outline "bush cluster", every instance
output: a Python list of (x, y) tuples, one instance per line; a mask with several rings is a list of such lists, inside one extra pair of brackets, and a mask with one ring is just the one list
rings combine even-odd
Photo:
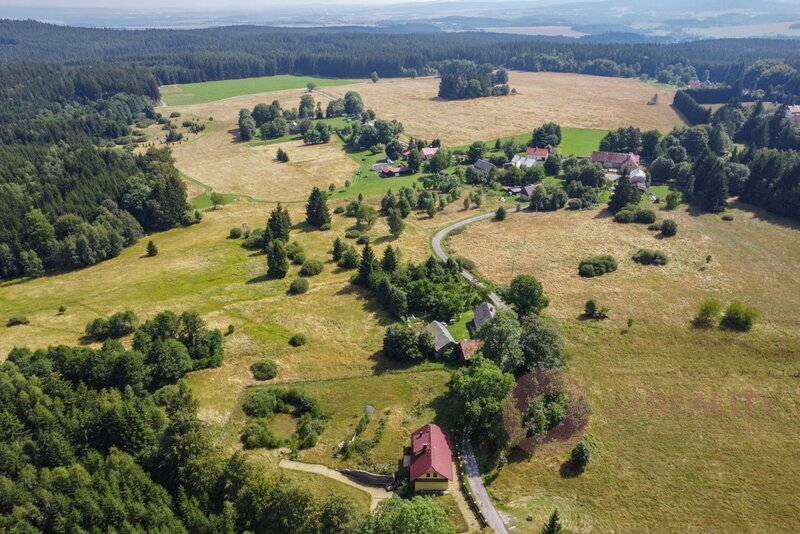
[(294, 389), (259, 388), (252, 391), (245, 399), (242, 406), (244, 412), (247, 416), (260, 419), (248, 424), (241, 438), (245, 448), (256, 448), (263, 447), (272, 448), (287, 444), (284, 440), (277, 439), (268, 428), (265, 421), (277, 413), (286, 413), (299, 418), (296, 433), (287, 441), (298, 449), (312, 448), (316, 444), (320, 433), (324, 430), (327, 420), (327, 416), (315, 398)]
[(307, 336), (301, 333), (297, 333), (290, 338), (289, 344), (294, 347), (298, 347), (307, 344)]
[(658, 265), (656, 266), (666, 265), (668, 261), (668, 257), (664, 252), (655, 250), (645, 249), (639, 249), (632, 257), (633, 261), (642, 265)]
[(277, 365), (273, 360), (265, 359), (253, 363), (250, 367), (253, 377), (257, 380), (272, 380), (277, 374)]
[(307, 279), (299, 278), (292, 281), (289, 286), (288, 292), (293, 295), (302, 294), (308, 291), (309, 287), (309, 283)]
[(654, 223), (656, 219), (656, 215), (654, 211), (650, 209), (633, 207), (629, 206), (617, 212), (614, 216), (614, 221), (620, 223), (634, 223), (649, 224)]
[(99, 341), (102, 341), (110, 338), (117, 339), (134, 332), (139, 322), (138, 316), (130, 310), (115, 313), (107, 319), (103, 318), (97, 318), (88, 323), (85, 329), (85, 334), (89, 337)]
[(318, 260), (309, 259), (304, 261), (300, 270), (300, 274), (303, 276), (315, 276), (319, 274), (323, 271), (323, 263)]
[(586, 258), (579, 263), (579, 274), (584, 277), (593, 277), (598, 276), (615, 271), (617, 269), (618, 265), (617, 261), (610, 255), (597, 255)]

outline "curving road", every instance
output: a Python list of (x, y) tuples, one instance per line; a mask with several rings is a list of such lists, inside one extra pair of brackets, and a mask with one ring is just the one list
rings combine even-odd
[[(507, 534), (508, 531), (502, 517), (493, 504), (483, 483), (469, 436), (469, 432), (465, 430), (462, 440), (462, 450), (467, 480), (478, 505), (489, 527), (493, 529), (497, 534)], [(450, 232), (476, 222), (492, 218), (496, 215), (491, 212), (474, 216), (460, 221), (438, 231), (432, 239), (432, 247), (434, 252), (442, 261), (446, 261), (449, 257), (442, 245), (443, 241)], [(461, 274), (464, 278), (477, 287), (484, 287), (483, 283), (465, 269)], [(488, 297), (496, 308), (500, 309), (507, 306), (497, 294), (490, 292)], [(509, 213), (518, 212), (519, 208), (515, 207), (507, 209)]]

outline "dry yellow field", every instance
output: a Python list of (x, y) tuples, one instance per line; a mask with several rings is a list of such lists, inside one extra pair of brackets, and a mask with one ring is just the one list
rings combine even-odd
[[(305, 199), (312, 187), (326, 188), (332, 183), (338, 187), (351, 177), (357, 166), (344, 152), (341, 146), (335, 139), (326, 144), (305, 146), (300, 140), (276, 144), (255, 146), (238, 141), (237, 136), (239, 110), (244, 107), (251, 109), (258, 103), (279, 100), (284, 107), (296, 107), (304, 90), (293, 90), (238, 97), (210, 103), (162, 108), (162, 113), (168, 114), (175, 109), (185, 115), (213, 116), (216, 124), (213, 131), (191, 142), (174, 146), (173, 151), (177, 167), (188, 176), (209, 186), (220, 193), (246, 195), (260, 200), (275, 201), (289, 201)], [(279, 147), (285, 150), (291, 159), (288, 163), (278, 163), (274, 158)], [(326, 106), (328, 98), (316, 93), (314, 97)]]
[[(796, 311), (800, 305), (800, 275), (795, 268), (800, 252), (799, 225), (760, 211), (729, 210), (735, 220), (726, 223), (718, 215), (689, 213), (684, 208), (658, 214), (678, 221), (678, 236), (661, 240), (643, 226), (615, 224), (600, 210), (513, 214), (505, 222), (481, 222), (450, 238), (450, 250), (475, 260), (479, 271), (494, 282), (507, 283), (513, 274), (532, 273), (540, 279), (552, 302), (544, 313), (555, 318), (565, 339), (569, 375), (584, 391), (592, 409), (588, 430), (595, 451), (585, 474), (576, 477), (563, 467), (569, 453), (536, 456), (514, 455), (489, 487), (493, 496), (521, 532), (537, 532), (555, 507), (569, 532), (745, 532), (794, 530), (800, 519), (797, 497), (800, 468), (795, 455), (800, 445), (800, 323)], [(699, 302), (711, 296), (725, 303), (736, 297), (757, 307), (761, 316), (753, 332), (746, 333), (694, 328), (689, 324)], [(618, 271), (591, 280), (578, 277), (577, 264), (584, 256), (610, 252), (620, 263)], [(663, 250), (670, 258), (667, 266), (637, 266), (629, 257), (640, 247)], [(593, 297), (610, 308), (610, 319), (596, 322), (579, 318), (586, 300)]]
[[(518, 91), (518, 95), (468, 100), (446, 101), (437, 98), (439, 79), (433, 77), (413, 79), (385, 79), (376, 84), (366, 83), (326, 88), (326, 92), (340, 97), (350, 89), (360, 92), (367, 106), (375, 109), (379, 117), (400, 120), (409, 134), (428, 139), (437, 137), (448, 145), (463, 145), (478, 140), (492, 139), (526, 132), (547, 121), (555, 121), (563, 126), (610, 129), (632, 125), (644, 129), (656, 128), (664, 132), (684, 123), (671, 107), (674, 91), (650, 86), (636, 79), (613, 78), (561, 73), (510, 72), (510, 85)], [(646, 105), (656, 92), (660, 95), (656, 106)]]

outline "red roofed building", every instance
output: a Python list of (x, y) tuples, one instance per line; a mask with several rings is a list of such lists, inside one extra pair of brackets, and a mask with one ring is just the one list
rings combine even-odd
[(410, 481), (414, 486), (415, 492), (441, 492), (448, 489), (449, 481), (453, 479), (452, 462), (452, 454), (446, 437), (440, 427), (434, 424), (427, 424), (413, 433), (411, 439)]
[(387, 166), (383, 167), (381, 171), (384, 177), (399, 176), (406, 173), (410, 172), (410, 168), (406, 166), (391, 167), (387, 165)]
[(792, 119), (796, 121), (800, 121), (800, 105), (789, 105), (786, 110), (786, 118)]
[(430, 160), (437, 152), (438, 154), (439, 148), (437, 147), (424, 147), (420, 152), (423, 160)]
[(543, 148), (529, 147), (526, 151), (526, 155), (534, 158), (541, 161), (546, 160), (550, 153), (550, 149), (547, 147)]
[(465, 340), (458, 343), (458, 355), (461, 362), (465, 364), (469, 362), (476, 353), (480, 350), (482, 346), (482, 341), (473, 339), (471, 340)]
[(600, 164), (605, 168), (620, 170), (625, 166), (629, 166), (629, 170), (636, 170), (639, 166), (640, 160), (638, 155), (631, 153), (622, 153), (612, 152), (594, 151), (589, 158), (591, 162)]

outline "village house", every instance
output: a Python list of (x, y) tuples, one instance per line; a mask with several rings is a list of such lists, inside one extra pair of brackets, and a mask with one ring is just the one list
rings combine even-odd
[(439, 148), (437, 147), (424, 147), (420, 152), (422, 159), (426, 161), (431, 159), (437, 152), (438, 154)]
[(545, 188), (540, 182), (536, 184), (531, 184), (524, 186), (520, 192), (519, 197), (520, 201), (530, 201), (536, 188)]
[(548, 145), (544, 148), (532, 147), (528, 147), (526, 151), (526, 157), (532, 158), (538, 161), (542, 161), (546, 160), (550, 153), (552, 149), (552, 145)]
[(482, 341), (475, 339), (465, 340), (459, 342), (457, 348), (457, 353), (460, 363), (465, 364), (469, 362), (472, 358), (482, 347)]
[(437, 358), (442, 356), (445, 351), (456, 344), (455, 340), (445, 325), (438, 321), (433, 321), (426, 326), (426, 330), (433, 335), (435, 355)]
[(482, 159), (478, 159), (474, 165), (475, 170), (486, 172), (490, 172), (496, 168), (496, 166), (490, 162)]
[(638, 169), (640, 162), (639, 156), (633, 153), (624, 153), (597, 151), (594, 151), (589, 158), (591, 162), (600, 164), (607, 169), (613, 169), (619, 171), (627, 166), (631, 170)]
[(791, 105), (788, 106), (785, 114), (786, 118), (795, 120), (796, 121), (800, 121), (800, 105)]
[(431, 423), (426, 425), (414, 432), (411, 436), (411, 451), (409, 480), (416, 493), (443, 492), (447, 490), (450, 482), (453, 478), (452, 453), (445, 434), (439, 426)]
[(392, 167), (387, 165), (383, 167), (381, 172), (384, 177), (389, 177), (393, 176), (396, 177), (410, 172), (410, 167), (401, 165), (400, 166)]
[(505, 167), (530, 168), (537, 164), (540, 160), (535, 157), (531, 156), (523, 156), (515, 155), (510, 162), (503, 166)]
[(473, 315), (473, 324), (476, 331), (480, 329), (483, 324), (492, 319), (495, 315), (496, 311), (493, 305), (487, 302), (481, 304), (474, 308)]

